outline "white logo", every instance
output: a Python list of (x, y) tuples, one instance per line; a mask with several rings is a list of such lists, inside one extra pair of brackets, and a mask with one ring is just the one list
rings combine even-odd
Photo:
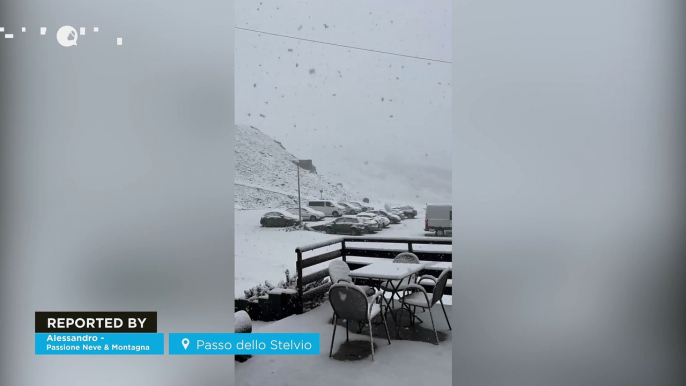
[(62, 26), (57, 32), (56, 36), (58, 43), (65, 47), (69, 47), (77, 45), (78, 34), (75, 28), (68, 26)]

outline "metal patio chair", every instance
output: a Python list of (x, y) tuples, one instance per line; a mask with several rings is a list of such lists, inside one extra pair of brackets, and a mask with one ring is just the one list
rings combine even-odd
[(361, 323), (369, 325), (369, 330), (372, 359), (374, 362), (374, 354), (372, 324), (371, 322), (374, 317), (381, 314), (389, 345), (391, 344), (389, 331), (388, 330), (384, 313), (381, 312), (382, 306), (376, 299), (384, 293), (379, 291), (371, 297), (367, 297), (364, 291), (359, 287), (349, 283), (341, 282), (331, 286), (329, 293), (329, 300), (334, 312), (334, 326), (329, 357), (332, 357), (337, 321), (340, 319), (346, 320), (346, 342), (349, 342), (349, 330), (348, 326), (350, 321), (357, 321)]
[[(383, 291), (391, 292), (391, 297), (390, 301), (387, 301), (388, 310), (392, 309), (394, 305), (396, 295), (399, 301), (401, 297), (399, 292), (403, 291), (407, 286), (416, 282), (416, 275), (414, 274), (403, 280), (395, 280), (383, 282), (380, 287)], [(419, 264), (420, 262), (419, 258), (414, 253), (408, 252), (402, 252), (393, 259), (393, 263), (410, 264)]]
[[(436, 303), (440, 303), (442, 309), (450, 330), (452, 330), (446, 311), (443, 304), (442, 299), (447, 282), (449, 274), (452, 270), (449, 268), (442, 271), (438, 278), (428, 275), (421, 276), (418, 281), (420, 282), (425, 279), (432, 280), (435, 284), (433, 293), (429, 294), (420, 284), (411, 284), (407, 286), (405, 290), (410, 293), (402, 297), (401, 302), (401, 307), (399, 311), (401, 314), (403, 309), (407, 309), (411, 316), (411, 324), (416, 314), (408, 307), (418, 307), (424, 309), (428, 309), (431, 318), (432, 326), (435, 336), (437, 346), (439, 343), (438, 338), (431, 309)], [(398, 318), (397, 333), (399, 337), (400, 322)]]
[[(349, 275), (350, 269), (346, 262), (339, 260), (335, 260), (330, 263), (328, 268), (329, 272), (329, 276), (333, 285), (342, 282), (353, 284), (355, 284), (352, 279)], [(369, 286), (360, 285), (362, 286), (357, 286), (364, 291), (367, 296), (371, 296), (375, 295), (376, 291), (375, 289)], [(359, 333), (365, 325), (362, 324), (361, 323), (357, 332)]]
[[(345, 282), (349, 283), (354, 284), (353, 280), (349, 275), (350, 269), (347, 263), (341, 260), (335, 260), (330, 263), (328, 268), (329, 272), (329, 276), (331, 280), (332, 284), (337, 284), (341, 282)], [(364, 291), (367, 296), (371, 296), (375, 294), (376, 290), (369, 286), (358, 286)]]

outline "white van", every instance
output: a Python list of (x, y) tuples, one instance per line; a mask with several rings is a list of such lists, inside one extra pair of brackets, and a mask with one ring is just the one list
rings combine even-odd
[(313, 210), (323, 212), (327, 216), (339, 217), (346, 213), (345, 208), (339, 205), (335, 202), (330, 200), (313, 200), (309, 201), (307, 206), (311, 207)]
[(436, 236), (444, 236), (446, 231), (452, 232), (452, 204), (427, 204), (425, 215), (425, 231), (434, 231)]

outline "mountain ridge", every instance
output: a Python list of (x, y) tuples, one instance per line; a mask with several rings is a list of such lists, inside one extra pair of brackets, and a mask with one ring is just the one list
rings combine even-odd
[[(297, 166), (294, 162), (299, 159), (292, 154), (278, 141), (265, 134), (254, 126), (235, 124), (235, 131), (235, 205), (236, 209), (256, 209), (281, 208), (297, 205), (298, 187)], [(333, 182), (314, 169), (308, 170), (301, 166), (300, 174), (301, 201), (303, 206), (311, 199), (323, 198), (338, 201), (360, 200), (357, 193), (350, 190), (341, 183)]]

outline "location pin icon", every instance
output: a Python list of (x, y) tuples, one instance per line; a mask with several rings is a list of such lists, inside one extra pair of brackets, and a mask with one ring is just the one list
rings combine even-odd
[(184, 348), (184, 350), (185, 348), (186, 350), (189, 345), (189, 340), (188, 338), (184, 338), (183, 340), (182, 338), (182, 344)]

